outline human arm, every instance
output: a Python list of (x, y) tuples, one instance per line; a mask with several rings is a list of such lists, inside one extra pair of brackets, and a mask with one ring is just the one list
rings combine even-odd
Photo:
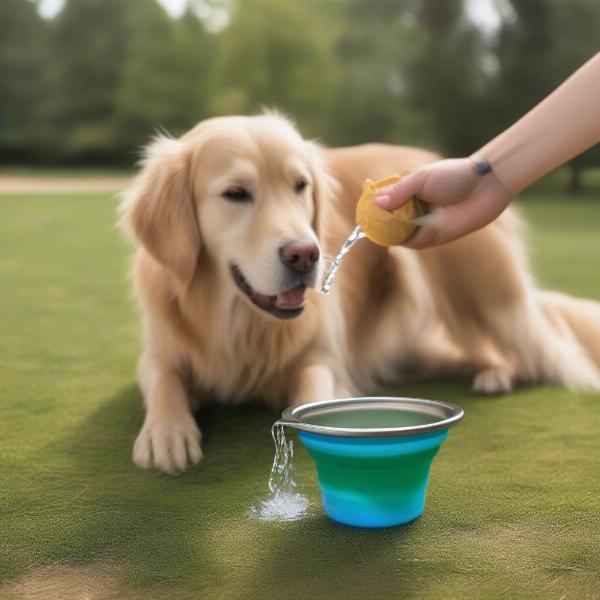
[[(443, 160), (427, 166), (406, 177), (375, 200), (381, 208), (392, 209), (399, 208), (415, 194), (432, 210), (419, 222), (423, 226), (404, 246), (415, 248), (423, 248), (448, 242), (481, 228), (496, 218), (508, 204), (513, 196), (547, 173), (600, 141), (600, 52), (581, 67), (547, 97), (513, 125), (485, 145), (470, 158)], [(476, 160), (488, 159), (493, 171), (478, 175), (474, 166)]]

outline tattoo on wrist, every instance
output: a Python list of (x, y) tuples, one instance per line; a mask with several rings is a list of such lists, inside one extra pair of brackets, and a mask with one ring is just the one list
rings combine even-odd
[(492, 167), (490, 162), (484, 157), (480, 155), (475, 154), (468, 158), (473, 162), (475, 172), (480, 176), (492, 171)]

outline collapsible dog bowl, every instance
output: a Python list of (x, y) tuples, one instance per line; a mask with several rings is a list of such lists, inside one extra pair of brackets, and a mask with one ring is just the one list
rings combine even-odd
[(462, 420), (463, 410), (456, 405), (431, 400), (391, 397), (363, 397), (315, 402), (286, 409), (277, 423), (298, 429), (300, 438), (316, 464), (325, 512), (334, 520), (345, 524), (364, 527), (385, 527), (407, 523), (419, 517), (424, 511), (426, 489), (431, 463), (440, 446), (448, 435), (448, 428)]

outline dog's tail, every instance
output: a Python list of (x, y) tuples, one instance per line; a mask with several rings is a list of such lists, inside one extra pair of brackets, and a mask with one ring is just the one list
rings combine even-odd
[(569, 339), (575, 339), (583, 348), (590, 359), (595, 363), (596, 367), (600, 368), (600, 303), (591, 300), (576, 298), (563, 293), (547, 291), (540, 291), (540, 304), (546, 317), (562, 337)]

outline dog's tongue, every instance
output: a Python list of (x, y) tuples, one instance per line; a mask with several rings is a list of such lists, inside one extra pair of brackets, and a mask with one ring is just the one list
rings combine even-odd
[(277, 295), (275, 304), (276, 308), (289, 308), (296, 307), (302, 304), (304, 300), (305, 286), (301, 284), (291, 289)]

